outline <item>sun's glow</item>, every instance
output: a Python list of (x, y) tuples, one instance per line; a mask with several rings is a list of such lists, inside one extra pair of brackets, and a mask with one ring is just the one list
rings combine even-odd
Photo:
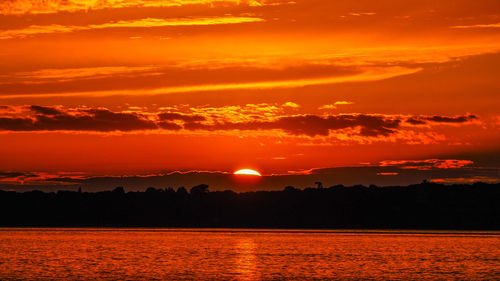
[(236, 175), (249, 175), (256, 176), (260, 176), (262, 175), (258, 172), (254, 170), (250, 169), (243, 169), (239, 170), (233, 173)]

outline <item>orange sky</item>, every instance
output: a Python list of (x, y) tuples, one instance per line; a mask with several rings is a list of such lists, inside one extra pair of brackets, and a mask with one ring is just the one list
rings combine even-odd
[[(265, 175), (292, 175), (320, 168), (382, 166), (389, 161), (419, 161), (430, 159), (470, 161), (460, 167), (432, 166), (435, 170), (469, 168), (466, 181), (476, 178), (494, 181), (500, 179), (500, 115), (500, 4), (496, 1), (422, 1), (234, 0), (47, 0), (11, 0), (0, 2), (0, 180), (12, 184), (30, 181), (29, 177), (17, 175), (35, 173), (38, 181), (64, 174), (92, 176), (149, 175), (179, 171), (231, 172), (238, 168), (253, 167)], [(472, 171), (492, 170), (487, 176)], [(442, 180), (444, 175), (437, 173), (435, 179)]]

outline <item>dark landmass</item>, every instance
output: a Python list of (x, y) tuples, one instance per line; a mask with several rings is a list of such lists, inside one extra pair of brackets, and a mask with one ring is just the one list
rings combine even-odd
[(500, 184), (475, 183), (471, 185), (444, 185), (426, 182), (417, 185), (385, 187), (369, 186), (353, 186), (347, 187), (340, 185), (324, 188), (318, 182), (318, 188), (308, 188), (301, 190), (287, 185), (283, 191), (264, 191), (237, 193), (230, 191), (220, 191), (210, 192), (207, 185), (199, 185), (191, 188), (189, 192), (183, 187), (176, 190), (170, 188), (164, 189), (149, 188), (144, 192), (125, 192), (123, 188), (118, 187), (111, 191), (91, 193), (84, 192), (62, 191), (48, 193), (33, 191), (21, 193), (13, 191), (0, 191), (0, 226), (9, 227), (193, 227), (283, 228), (356, 229), (483, 229), (496, 230), (500, 229)]
[[(500, 170), (486, 157), (497, 159), (500, 154), (500, 150), (483, 156), (477, 166), (466, 166), (459, 168), (439, 168), (439, 166), (454, 165), (461, 165), (460, 162), (470, 160), (448, 160), (432, 159), (430, 164), (426, 160), (408, 161), (402, 164), (397, 162), (392, 164), (396, 166), (370, 166), (318, 168), (307, 171), (295, 171), (299, 174), (281, 174), (265, 175), (250, 183), (243, 181), (239, 177), (227, 172), (191, 171), (176, 171), (157, 174), (120, 176), (96, 176), (81, 174), (69, 175), (65, 174), (57, 175), (46, 174), (41, 176), (37, 173), (23, 172), (0, 172), (0, 190), (14, 190), (20, 192), (36, 190), (47, 192), (56, 192), (60, 190), (76, 191), (80, 187), (87, 192), (97, 192), (111, 190), (119, 186), (123, 187), (126, 191), (144, 191), (149, 187), (172, 187), (177, 188), (183, 186), (191, 187), (203, 183), (209, 185), (211, 191), (233, 190), (237, 192), (246, 192), (259, 190), (278, 191), (289, 185), (303, 189), (309, 187), (315, 182), (322, 182), (326, 186), (341, 184), (345, 186), (363, 185), (392, 186), (404, 186), (420, 183), (426, 179), (433, 182), (451, 184), (464, 183), (464, 180), (472, 180), (492, 183), (500, 181)], [(472, 159), (469, 155), (452, 155), (457, 158)]]

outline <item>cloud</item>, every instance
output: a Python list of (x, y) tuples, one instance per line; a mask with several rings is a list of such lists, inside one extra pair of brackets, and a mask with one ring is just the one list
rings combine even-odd
[(224, 91), (233, 90), (256, 89), (274, 89), (293, 88), (316, 85), (324, 85), (341, 83), (358, 82), (378, 81), (404, 75), (412, 74), (421, 71), (423, 68), (411, 68), (396, 66), (390, 66), (388, 67), (375, 67), (357, 68), (354, 74), (350, 73), (341, 75), (330, 75), (326, 77), (305, 78), (299, 79), (280, 77), (275, 80), (265, 80), (245, 82), (245, 81), (230, 83), (221, 82), (202, 84), (158, 87), (147, 89), (127, 89), (105, 90), (80, 91), (73, 89), (63, 92), (38, 93), (20, 94), (4, 94), (0, 95), (0, 99), (24, 98), (27, 97), (70, 97), (75, 96), (100, 97), (122, 95), (132, 96), (161, 95), (179, 93)]
[[(404, 123), (409, 117), (403, 115), (361, 114), (357, 113), (328, 115), (304, 114), (290, 114), (286, 108), (290, 107), (291, 101), (281, 105), (275, 104), (248, 104), (244, 106), (202, 107), (176, 106), (161, 108), (157, 111), (150, 112), (145, 108), (131, 107), (123, 111), (114, 111), (104, 108), (93, 108), (83, 107), (71, 108), (40, 106), (36, 105), (15, 107), (11, 107), (0, 115), (0, 131), (83, 131), (106, 132), (119, 131), (123, 132), (136, 131), (184, 131), (180, 133), (200, 131), (205, 132), (240, 131), (280, 131), (292, 136), (323, 137), (341, 135), (339, 140), (356, 139), (356, 137), (369, 138), (388, 137), (392, 135), (404, 135), (411, 139), (418, 133), (409, 127), (403, 127)], [(459, 122), (464, 119), (478, 118), (472, 115), (451, 117), (445, 116), (426, 116), (410, 117), (427, 122)]]
[(465, 29), (482, 28), (500, 28), (500, 23), (494, 23), (492, 24), (484, 24), (468, 25), (464, 25), (452, 26), (452, 28), (461, 29)]
[(97, 131), (105, 132), (116, 131), (150, 130), (159, 128), (156, 123), (147, 119), (142, 115), (134, 113), (113, 112), (106, 109), (78, 109), (74, 111), (62, 111), (52, 107), (30, 106), (30, 116), (18, 117), (0, 117), (0, 130), (17, 131)]
[(21, 177), (31, 177), (32, 175), (33, 174), (28, 174), (21, 172), (0, 172), (0, 181), (10, 180), (14, 179), (15, 180), (19, 179)]
[(333, 104), (336, 105), (348, 105), (353, 104), (353, 102), (347, 101), (337, 101)]
[(135, 76), (139, 76), (146, 73), (155, 73), (160, 68), (157, 66), (104, 66), (100, 67), (83, 67), (79, 68), (47, 69), (43, 69), (34, 71), (20, 72), (16, 72), (6, 77), (11, 81), (21, 79), (22, 83), (39, 83), (46, 80), (54, 79), (58, 82), (66, 81), (75, 79), (96, 78), (102, 78), (127, 74), (132, 74)]
[(40, 106), (32, 105), (31, 107), (30, 105), (30, 110), (31, 110), (36, 113), (38, 113), (44, 115), (59, 115), (63, 113), (57, 109), (50, 107)]
[(166, 112), (167, 113), (162, 113), (158, 114), (159, 119), (165, 121), (169, 121), (180, 120), (186, 122), (194, 122), (205, 121), (206, 119), (205, 117), (198, 115), (191, 115), (178, 113), (174, 113)]
[(185, 129), (192, 130), (205, 130), (209, 131), (220, 130), (281, 130), (291, 135), (322, 136), (328, 136), (331, 130), (337, 130), (360, 127), (359, 134), (363, 136), (369, 136), (388, 135), (395, 132), (395, 129), (399, 127), (400, 120), (388, 118), (382, 116), (366, 115), (360, 114), (358, 115), (339, 115), (333, 116), (301, 115), (281, 117), (272, 121), (255, 121), (235, 123), (229, 122), (212, 124), (190, 123), (185, 124)]
[(301, 106), (293, 102), (287, 102), (282, 105), (283, 107), (298, 108)]
[(183, 129), (184, 128), (180, 125), (172, 122), (166, 121), (161, 121), (157, 123), (158, 126), (163, 129), (168, 130), (174, 131)]
[(210, 25), (231, 24), (257, 22), (264, 21), (263, 19), (254, 17), (243, 17), (226, 16), (222, 17), (211, 17), (189, 18), (173, 18), (169, 19), (147, 18), (136, 20), (125, 20), (114, 22), (110, 22), (102, 24), (94, 24), (82, 26), (70, 25), (67, 26), (55, 24), (47, 25), (33, 25), (20, 29), (13, 29), (0, 31), (0, 39), (24, 38), (32, 35), (58, 33), (68, 33), (72, 32), (96, 29), (117, 28), (140, 28), (155, 27), (178, 26), (189, 26)]
[(335, 105), (331, 104), (327, 104), (323, 105), (317, 108), (320, 110), (331, 109), (336, 109), (337, 107)]
[(415, 125), (421, 125), (426, 124), (430, 122), (435, 123), (463, 123), (470, 122), (474, 120), (478, 119), (477, 116), (473, 115), (459, 116), (452, 117), (435, 115), (436, 116), (430, 116), (414, 117), (408, 118), (405, 122)]
[(496, 183), (500, 182), (500, 177), (477, 176), (472, 176), (474, 177), (470, 177), (466, 178), (465, 177), (453, 178), (441, 178), (431, 179), (430, 182), (432, 182), (444, 184), (469, 184), (478, 182), (491, 183)]
[(474, 164), (474, 162), (469, 160), (445, 159), (427, 159), (425, 160), (395, 160), (397, 161), (391, 160), (381, 161), (379, 166), (386, 167), (390, 166), (393, 167), (398, 167), (402, 169), (430, 170), (433, 169), (455, 169), (462, 168)]
[(330, 109), (336, 109), (338, 105), (349, 105), (354, 104), (354, 102), (346, 101), (336, 101), (335, 103), (331, 104), (326, 104), (319, 107), (317, 108), (321, 110)]
[(396, 176), (400, 174), (396, 172), (380, 172), (378, 173), (377, 174), (377, 175), (386, 176)]
[(441, 123), (461, 123), (468, 122), (478, 118), (474, 115), (470, 115), (466, 116), (451, 117), (441, 116), (435, 116), (424, 118), (427, 120), (432, 122)]
[(270, 4), (274, 5), (282, 3), (279, 1), (270, 1), (252, 0), (42, 0), (4, 0), (0, 2), (0, 14), (6, 15), (19, 14), (42, 14), (62, 12), (72, 12), (93, 10), (134, 7), (136, 8), (145, 7), (174, 7), (188, 5), (209, 5), (209, 6), (234, 4), (235, 5), (260, 6)]
[(371, 16), (377, 14), (374, 12), (352, 12), (348, 14), (351, 16)]
[(76, 182), (84, 180), (91, 177), (81, 172), (59, 172), (55, 173), (39, 172), (0, 172), (0, 185), (22, 185), (26, 184), (32, 186), (39, 186), (43, 187), (48, 185), (65, 186), (74, 184), (72, 181)]

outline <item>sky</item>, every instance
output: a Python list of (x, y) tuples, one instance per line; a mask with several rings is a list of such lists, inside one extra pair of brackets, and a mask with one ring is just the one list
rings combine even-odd
[[(79, 185), (94, 190), (121, 185), (131, 190), (150, 186), (165, 187), (208, 183), (212, 189), (252, 190), (257, 189), (280, 189), (287, 185), (307, 187), (321, 180), (325, 185), (346, 184), (409, 184), (427, 180), (444, 183), (500, 182), (500, 5), (497, 0), (395, 1), (255, 0), (7, 0), (0, 2), (0, 188), (14, 190), (72, 188)], [(231, 174), (241, 168), (255, 169), (264, 175), (259, 181), (244, 184)]]

